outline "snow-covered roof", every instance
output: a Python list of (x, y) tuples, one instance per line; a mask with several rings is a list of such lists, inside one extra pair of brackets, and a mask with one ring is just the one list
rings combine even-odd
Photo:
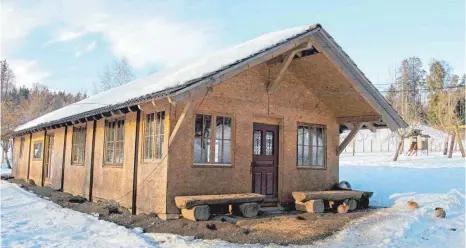
[(207, 82), (224, 81), (226, 74), (234, 75), (231, 71), (238, 73), (239, 69), (248, 70), (250, 63), (261, 61), (266, 57), (273, 58), (290, 50), (305, 42), (312, 40), (313, 45), (319, 44), (323, 53), (350, 78), (355, 88), (382, 117), (383, 122), (393, 130), (407, 127), (407, 125), (351, 59), (321, 26), (319, 24), (310, 26), (302, 26), (269, 33), (243, 43), (209, 55), (189, 64), (153, 74), (147, 77), (138, 79), (122, 86), (106, 91), (39, 117), (16, 128), (14, 133), (19, 134), (51, 127), (74, 121), (97, 118), (116, 110), (134, 109), (138, 104), (159, 98), (174, 96), (183, 92), (199, 86)]
[(126, 84), (95, 95), (83, 100), (64, 107), (39, 117), (22, 125), (18, 126), (14, 131), (17, 132), (41, 126), (45, 124), (55, 122), (66, 118), (75, 116), (81, 118), (82, 114), (100, 109), (105, 110), (110, 109), (114, 106), (149, 95), (171, 89), (175, 90), (182, 86), (236, 63), (256, 54), (264, 51), (316, 28), (318, 26), (302, 26), (269, 33), (202, 58), (192, 63), (165, 71), (155, 73), (147, 77), (141, 78)]

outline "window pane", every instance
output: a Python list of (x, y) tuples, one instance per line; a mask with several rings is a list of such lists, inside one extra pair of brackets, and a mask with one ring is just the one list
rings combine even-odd
[(297, 164), (299, 165), (303, 165), (303, 147), (302, 145), (298, 145), (297, 150), (298, 150), (297, 155)]
[(210, 138), (211, 136), (211, 116), (209, 115), (204, 115), (204, 120), (203, 133), (203, 137), (206, 138)]
[(210, 162), (210, 139), (204, 139), (204, 145), (203, 149), (204, 148), (202, 152), (203, 158), (202, 157), (203, 162)]
[(159, 128), (160, 126), (159, 134), (164, 134), (165, 124), (165, 112), (159, 112), (158, 115)]
[(224, 117), (224, 126), (223, 130), (224, 134), (224, 139), (231, 139), (231, 132), (232, 118), (230, 117)]
[(202, 148), (201, 139), (199, 138), (195, 138), (194, 145), (194, 162), (198, 162), (197, 163), (201, 162), (201, 154)]
[(304, 127), (300, 126), (298, 128), (298, 145), (303, 145), (303, 137)]
[(107, 145), (106, 162), (111, 163), (113, 162), (113, 143), (107, 143)]
[(311, 164), (313, 165), (317, 165), (317, 155), (318, 155), (317, 151), (317, 147), (315, 146), (313, 146), (311, 150), (312, 150), (312, 159)]
[(203, 115), (198, 115), (200, 114), (196, 115), (195, 126), (195, 137), (198, 138), (202, 137), (202, 133), (203, 119)]
[(304, 151), (303, 158), (303, 165), (312, 165), (311, 158), (309, 152), (309, 146), (304, 146), (303, 149), (304, 149), (303, 153)]
[(306, 127), (303, 127), (303, 133), (304, 137), (302, 138), (304, 138), (303, 143), (304, 141), (304, 145), (310, 145), (309, 143), (310, 137), (309, 139), (310, 135), (310, 128), (308, 126), (304, 126)]
[(224, 123), (224, 119), (225, 118), (217, 116), (219, 117), (216, 117), (216, 139), (222, 139), (223, 137)]
[(258, 130), (255, 130), (253, 135), (254, 145), (253, 151), (254, 155), (261, 155), (261, 145), (262, 135), (262, 131)]
[(317, 146), (318, 144), (317, 136), (318, 130), (319, 128), (316, 127), (312, 127), (312, 144), (313, 146)]
[(230, 146), (230, 142), (229, 140), (225, 140), (223, 144), (223, 161), (221, 162), (226, 163), (228, 163), (232, 162), (230, 160), (230, 151), (231, 153)]
[(221, 155), (222, 157), (222, 140), (220, 139), (216, 139), (215, 144), (215, 162), (222, 162)]
[(324, 151), (324, 147), (319, 147), (317, 150), (318, 154), (317, 155), (317, 165), (322, 166), (324, 166), (324, 160), (325, 156)]
[(323, 146), (323, 128), (316, 128), (316, 134), (317, 138), (318, 146)]
[(266, 134), (266, 155), (273, 155), (273, 139), (274, 133), (270, 131), (267, 131)]

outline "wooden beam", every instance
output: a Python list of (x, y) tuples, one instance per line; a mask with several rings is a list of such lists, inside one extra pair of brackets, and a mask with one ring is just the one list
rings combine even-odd
[(352, 123), (367, 122), (380, 122), (382, 121), (379, 115), (367, 115), (365, 116), (357, 116), (341, 117), (336, 117), (338, 124)]
[(362, 122), (355, 124), (355, 125), (351, 131), (347, 136), (342, 142), (338, 148), (337, 149), (337, 155), (340, 155), (342, 152), (353, 138), (354, 138), (358, 131), (360, 130), (363, 125), (363, 123)]
[(169, 140), (169, 147), (172, 143), (174, 138), (175, 138), (178, 131), (186, 118), (187, 114), (189, 116), (191, 112), (192, 108), (192, 103), (188, 101), (184, 108), (180, 117), (176, 123), (176, 124), (172, 132), (171, 133)]
[(277, 89), (279, 83), (285, 72), (291, 63), (293, 59), (297, 53), (307, 49), (311, 49), (312, 45), (310, 42), (304, 43), (303, 42), (304, 46), (300, 46), (296, 49), (291, 51), (285, 58), (283, 62), (283, 65), (278, 74), (273, 81), (269, 83), (267, 87), (267, 91), (271, 92), (275, 92)]
[(369, 129), (372, 133), (375, 133), (376, 131), (376, 127), (370, 122), (364, 122), (364, 126)]
[(204, 96), (209, 97), (209, 94), (213, 91), (212, 84), (204, 84), (192, 89), (179, 94), (168, 97), (168, 101), (172, 104), (176, 104), (187, 100), (191, 100), (204, 97)]
[(345, 126), (350, 130), (354, 128), (354, 125), (351, 123), (344, 123)]

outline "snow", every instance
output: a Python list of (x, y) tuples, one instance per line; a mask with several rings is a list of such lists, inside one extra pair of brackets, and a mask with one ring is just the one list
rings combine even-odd
[(93, 216), (85, 214), (61, 207), (49, 201), (39, 198), (35, 194), (25, 191), (14, 184), (1, 181), (0, 187), (1, 191), (1, 247), (74, 247), (150, 247), (156, 244), (152, 239), (139, 235), (135, 232), (112, 223), (100, 220)]
[(8, 168), (8, 167), (6, 163), (1, 163), (0, 168), (0, 174), (1, 178), (7, 178), (11, 177), (12, 169)]
[[(326, 239), (316, 242), (313, 247), (465, 247), (465, 160), (456, 152), (451, 160), (437, 153), (429, 156), (400, 157), (398, 163), (391, 162), (392, 153), (360, 153), (353, 157), (348, 154), (341, 157), (340, 180), (348, 180), (353, 188), (374, 191), (370, 205), (382, 208), (373, 213), (351, 223), (341, 231)], [(154, 246), (165, 247), (243, 247), (240, 245), (218, 240), (203, 240), (171, 234), (142, 233), (140, 228), (128, 229), (100, 220), (95, 217), (63, 208), (23, 190), (17, 186), (3, 181), (0, 185), (2, 199), (1, 203), (2, 247), (18, 246), (93, 247), (150, 247)], [(446, 210), (446, 219), (441, 219), (433, 217), (433, 209), (440, 206)], [(406, 204), (411, 199), (419, 204), (420, 208), (416, 210), (407, 209)], [(269, 247), (269, 245), (246, 245), (250, 247)]]
[(132, 82), (93, 96), (79, 102), (72, 104), (39, 117), (16, 128), (15, 131), (19, 131), (37, 126), (41, 124), (46, 123), (100, 108), (110, 105), (121, 103), (134, 98), (161, 91), (170, 88), (182, 85), (191, 80), (202, 77), (245, 58), (251, 55), (273, 46), (297, 35), (309, 30), (309, 26), (301, 26), (265, 34), (256, 38), (243, 43), (212, 54), (186, 65), (153, 74), (147, 77), (138, 79)]
[[(357, 153), (362, 152), (371, 152), (371, 146), (372, 148), (372, 152), (388, 152), (395, 151), (397, 147), (398, 143), (398, 139), (397, 134), (388, 129), (378, 129), (374, 134), (370, 130), (364, 129), (359, 131), (355, 138), (355, 150)], [(442, 131), (423, 124), (412, 124), (404, 131), (407, 133), (413, 129), (418, 129), (422, 130), (422, 134), (426, 134), (430, 136), (429, 141), (429, 151), (443, 151), (445, 139), (448, 134)], [(353, 149), (352, 146), (353, 146), (352, 142), (344, 149), (344, 153), (352, 153)], [(340, 135), (340, 142), (344, 139), (349, 132), (348, 131)], [(403, 144), (405, 145), (404, 150), (407, 151), (410, 145), (407, 141)]]

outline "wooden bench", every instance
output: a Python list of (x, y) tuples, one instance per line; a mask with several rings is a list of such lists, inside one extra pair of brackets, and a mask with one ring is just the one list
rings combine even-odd
[(259, 209), (259, 203), (265, 200), (265, 196), (260, 194), (248, 193), (243, 193), (241, 194), (208, 195), (186, 196), (176, 196), (175, 199), (176, 206), (181, 209), (181, 212), (184, 218), (196, 221), (209, 219), (210, 215), (210, 207), (219, 205), (228, 206), (232, 214), (239, 215), (247, 218), (256, 217)]
[(337, 207), (338, 204), (343, 202), (348, 206), (350, 211), (352, 211), (359, 207), (360, 208), (367, 208), (369, 204), (369, 198), (373, 196), (373, 192), (356, 190), (331, 190), (329, 191), (318, 191), (296, 192), (292, 192), (292, 195), (295, 200), (295, 206), (297, 210), (305, 212), (318, 213), (324, 212), (326, 208), (332, 208)]

